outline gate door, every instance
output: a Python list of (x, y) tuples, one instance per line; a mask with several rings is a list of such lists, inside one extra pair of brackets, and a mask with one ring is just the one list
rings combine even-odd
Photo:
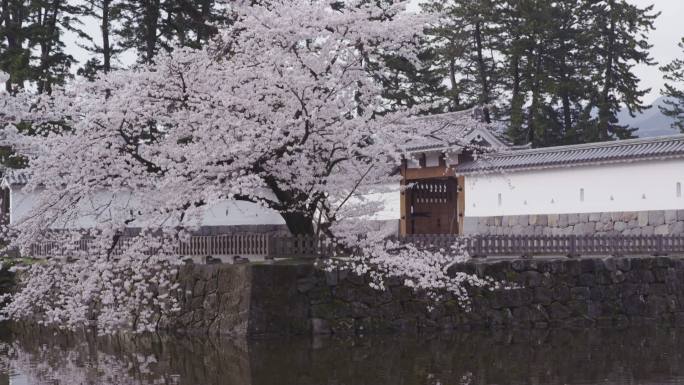
[(409, 225), (407, 230), (411, 234), (458, 234), (458, 226), (457, 187), (457, 181), (453, 178), (447, 179), (436, 179), (416, 181), (409, 182), (411, 187), (407, 190), (408, 195), (407, 200), (408, 205), (407, 210)]

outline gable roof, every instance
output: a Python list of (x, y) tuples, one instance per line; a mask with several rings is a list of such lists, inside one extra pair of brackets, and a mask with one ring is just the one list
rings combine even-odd
[(478, 106), (470, 109), (462, 111), (415, 117), (413, 119), (416, 123), (423, 126), (430, 132), (425, 137), (407, 144), (406, 150), (410, 152), (417, 152), (445, 150), (455, 147), (463, 147), (475, 142), (485, 141), (490, 147), (500, 149), (510, 147), (500, 135), (491, 129), (492, 125), (484, 122), (482, 109)]
[(525, 150), (505, 151), (487, 155), (458, 165), (455, 170), (459, 174), (470, 174), (501, 171), (516, 171), (576, 166), (581, 165), (591, 165), (628, 162), (644, 160), (654, 160), (680, 158), (684, 158), (684, 135), (675, 135), (662, 137), (625, 140), (553, 147)]

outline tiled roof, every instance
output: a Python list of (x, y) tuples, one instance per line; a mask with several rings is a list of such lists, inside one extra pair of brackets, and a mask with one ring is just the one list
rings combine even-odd
[(407, 144), (406, 150), (410, 152), (443, 149), (458, 146), (460, 147), (468, 144), (467, 137), (477, 129), (489, 133), (498, 143), (502, 143), (503, 139), (489, 129), (491, 125), (484, 123), (481, 108), (475, 107), (468, 110), (424, 116), (418, 116), (411, 119), (418, 125), (424, 126), (423, 131), (430, 131), (425, 137), (413, 141)]
[(2, 178), (2, 185), (23, 185), (28, 183), (30, 176), (28, 172), (24, 170), (18, 170), (6, 169), (5, 175)]
[(501, 152), (482, 156), (478, 159), (460, 164), (456, 168), (457, 173), (462, 174), (511, 170), (524, 170), (610, 163), (627, 162), (637, 160), (684, 158), (684, 135), (615, 141), (566, 146), (551, 147), (528, 150), (521, 150)]

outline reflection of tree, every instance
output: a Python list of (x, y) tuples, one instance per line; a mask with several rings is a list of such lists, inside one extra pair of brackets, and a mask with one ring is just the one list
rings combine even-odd
[(31, 385), (206, 385), (460, 385), (523, 384), (610, 383), (652, 384), (684, 379), (684, 331), (659, 329), (632, 329), (628, 330), (572, 330), (472, 333), (410, 337), (377, 336), (370, 338), (332, 338), (318, 339), (300, 338), (241, 341), (195, 337), (84, 338), (28, 332), (18, 334), (0, 346), (0, 371), (5, 373), (10, 369), (23, 374)]

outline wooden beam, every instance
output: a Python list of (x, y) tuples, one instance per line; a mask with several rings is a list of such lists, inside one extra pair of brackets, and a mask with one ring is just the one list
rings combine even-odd
[(409, 180), (431, 179), (436, 178), (451, 177), (455, 176), (454, 169), (436, 166), (432, 167), (414, 168), (406, 168), (403, 173), (404, 179)]
[(409, 201), (408, 197), (409, 191), (405, 190), (406, 184), (406, 180), (407, 179), (403, 178), (400, 183), (401, 190), (400, 193), (400, 222), (399, 235), (404, 236), (408, 234), (408, 205)]
[(465, 177), (460, 175), (457, 179), (457, 204), (458, 226), (458, 234), (463, 236), (464, 232), (464, 223), (465, 201)]

